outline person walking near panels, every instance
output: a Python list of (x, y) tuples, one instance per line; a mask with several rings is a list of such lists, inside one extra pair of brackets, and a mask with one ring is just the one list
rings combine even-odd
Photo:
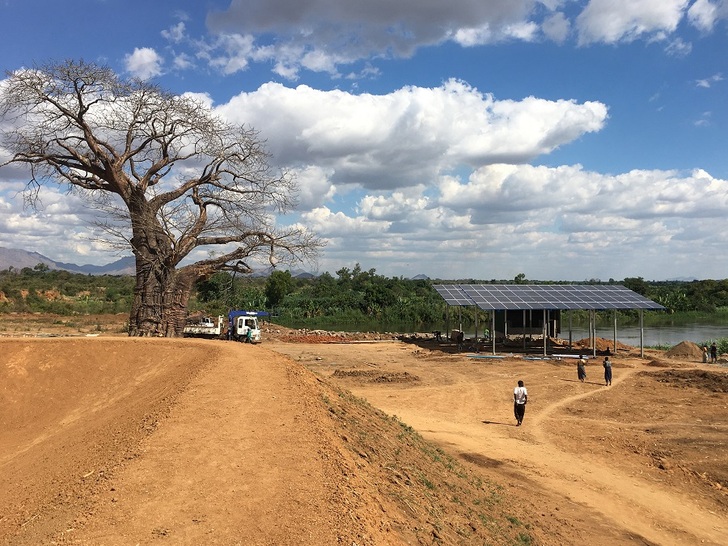
[(577, 362), (577, 374), (579, 381), (584, 382), (586, 378), (586, 372), (585, 368), (586, 364), (586, 360), (583, 355), (579, 355), (579, 358)]
[(604, 370), (604, 377), (606, 386), (610, 386), (612, 382), (612, 364), (608, 357), (605, 357), (603, 364)]
[(528, 398), (528, 394), (523, 381), (519, 379), (518, 385), (514, 390), (514, 414), (517, 421), (517, 426), (521, 426), (525, 413), (525, 409)]

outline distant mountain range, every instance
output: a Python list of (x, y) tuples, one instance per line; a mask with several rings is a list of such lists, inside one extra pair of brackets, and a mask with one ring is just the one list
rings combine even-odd
[[(40, 262), (52, 270), (63, 270), (75, 273), (98, 275), (135, 275), (135, 260), (133, 256), (124, 257), (114, 262), (101, 266), (87, 264), (83, 265), (55, 261), (39, 253), (16, 249), (0, 247), (0, 271), (6, 270), (10, 268), (19, 271), (24, 268), (35, 268)], [(291, 270), (292, 277), (302, 279), (315, 277), (317, 275), (301, 270)], [(255, 271), (250, 275), (254, 277), (268, 277), (274, 269), (270, 267)]]
[[(19, 271), (25, 267), (33, 268), (41, 262), (52, 270), (63, 270), (75, 273), (98, 275), (135, 275), (135, 260), (133, 256), (124, 257), (114, 262), (101, 266), (87, 264), (79, 265), (70, 263), (58, 262), (36, 252), (0, 247), (0, 272), (12, 268)], [(309, 279), (317, 277), (317, 275), (300, 269), (289, 270), (293, 278), (302, 279)], [(251, 277), (268, 277), (274, 269), (270, 267), (252, 272)], [(430, 280), (426, 275), (420, 274), (410, 280)]]
[(36, 252), (0, 247), (0, 270), (6, 270), (10, 268), (20, 270), (27, 267), (32, 268), (41, 263), (53, 270), (63, 270), (75, 273), (89, 274), (94, 275), (135, 275), (135, 262), (134, 257), (130, 256), (122, 258), (114, 262), (101, 266), (87, 264), (85, 265), (79, 265), (70, 263), (58, 262)]

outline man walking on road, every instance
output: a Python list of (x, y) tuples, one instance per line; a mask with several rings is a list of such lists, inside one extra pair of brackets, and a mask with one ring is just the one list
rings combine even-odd
[(612, 382), (612, 364), (608, 357), (605, 357), (603, 364), (604, 370), (604, 374), (605, 382), (606, 386), (610, 386)]
[(525, 407), (527, 403), (528, 395), (527, 391), (522, 380), (518, 380), (518, 386), (514, 390), (514, 414), (517, 421), (517, 426), (521, 426), (525, 413)]

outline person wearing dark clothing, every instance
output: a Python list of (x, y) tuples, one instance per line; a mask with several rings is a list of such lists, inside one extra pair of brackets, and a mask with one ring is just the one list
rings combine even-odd
[(525, 413), (525, 408), (528, 398), (528, 394), (523, 381), (519, 379), (518, 385), (514, 390), (514, 414), (517, 421), (517, 426), (521, 426)]
[(710, 347), (710, 351), (711, 363), (717, 363), (717, 346), (715, 342), (713, 342)]
[(604, 374), (605, 382), (606, 386), (610, 386), (612, 382), (612, 364), (608, 357), (605, 357), (603, 364), (604, 370)]

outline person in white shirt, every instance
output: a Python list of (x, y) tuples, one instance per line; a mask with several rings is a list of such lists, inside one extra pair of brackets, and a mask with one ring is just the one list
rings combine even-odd
[(514, 414), (517, 421), (517, 426), (521, 426), (525, 413), (525, 409), (528, 398), (528, 394), (523, 381), (519, 379), (518, 385), (514, 390)]

